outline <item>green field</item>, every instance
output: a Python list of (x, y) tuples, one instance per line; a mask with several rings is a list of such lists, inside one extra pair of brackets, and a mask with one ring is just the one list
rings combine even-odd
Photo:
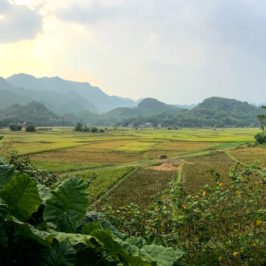
[[(29, 155), (34, 166), (41, 169), (58, 172), (61, 180), (71, 175), (80, 176), (91, 182), (89, 188), (91, 203), (100, 205), (110, 204), (115, 207), (132, 202), (137, 204), (141, 207), (146, 208), (156, 196), (160, 194), (167, 186), (170, 181), (183, 182), (188, 192), (194, 193), (205, 184), (214, 182), (209, 170), (213, 169), (221, 174), (223, 182), (229, 182), (226, 177), (231, 166), (238, 161), (244, 164), (259, 161), (262, 168), (266, 168), (266, 146), (254, 146), (254, 136), (259, 129), (188, 129), (176, 130), (130, 129), (108, 130), (103, 133), (83, 133), (74, 132), (72, 128), (54, 128), (51, 130), (35, 132), (37, 133), (11, 132), (6, 129), (0, 130), (0, 135), (4, 136), (3, 150), (7, 153), (16, 151), (21, 155)], [(165, 159), (159, 159), (163, 155)]]

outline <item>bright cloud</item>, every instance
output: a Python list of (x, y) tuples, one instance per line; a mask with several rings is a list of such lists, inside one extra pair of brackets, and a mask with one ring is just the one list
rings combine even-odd
[(42, 20), (41, 16), (28, 7), (23, 5), (24, 6), (15, 5), (17, 4), (12, 4), (6, 0), (2, 0), (0, 6), (0, 13), (1, 17), (0, 24), (0, 43), (9, 42), (14, 42), (27, 39), (32, 39), (36, 37), (37, 33), (41, 31), (42, 27)]

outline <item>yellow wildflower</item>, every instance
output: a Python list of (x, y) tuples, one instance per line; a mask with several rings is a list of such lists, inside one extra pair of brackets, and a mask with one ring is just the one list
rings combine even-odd
[(238, 256), (238, 252), (234, 251), (236, 252), (233, 252), (233, 256), (236, 257)]
[(258, 226), (262, 224), (262, 220), (257, 220), (256, 222), (256, 226)]
[(222, 187), (223, 185), (223, 183), (221, 181), (218, 185), (220, 186), (218, 187)]
[(202, 194), (203, 197), (207, 196), (206, 195), (206, 191), (203, 191)]

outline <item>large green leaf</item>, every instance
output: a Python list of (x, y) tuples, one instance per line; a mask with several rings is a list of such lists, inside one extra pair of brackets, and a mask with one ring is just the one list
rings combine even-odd
[(11, 165), (6, 164), (4, 160), (1, 157), (0, 159), (0, 189), (6, 184), (7, 184), (14, 174), (14, 167)]
[(75, 233), (71, 233), (59, 232), (54, 230), (50, 230), (50, 234), (60, 242), (64, 242), (65, 241), (69, 243), (73, 246), (75, 246), (81, 244), (93, 248), (100, 247), (102, 244), (93, 236)]
[(13, 229), (16, 234), (17, 235), (25, 239), (31, 239), (36, 241), (40, 244), (47, 247), (51, 246), (52, 243), (54, 238), (54, 235), (46, 231), (44, 231), (40, 230), (33, 226), (27, 223), (25, 223), (19, 220), (14, 217), (10, 217), (8, 223), (10, 225), (12, 225)]
[(146, 253), (142, 252), (141, 251), (138, 247), (133, 244), (130, 243), (119, 238), (114, 235), (112, 235), (115, 242), (119, 244), (121, 252), (120, 251), (119, 258), (120, 256), (123, 260), (124, 261), (128, 263), (128, 265), (151, 266), (156, 265), (157, 265), (155, 260)]
[(45, 251), (42, 257), (42, 261), (39, 265), (48, 266), (52, 265), (51, 266), (55, 265), (62, 266), (74, 266), (76, 261), (76, 251), (68, 242), (64, 241), (60, 243), (55, 239), (51, 248), (45, 250)]
[(13, 176), (11, 180), (3, 187), (0, 194), (3, 200), (8, 204), (10, 212), (16, 217), (23, 221), (27, 221), (33, 212), (37, 211), (41, 201), (38, 193), (38, 189), (36, 184), (34, 180), (31, 180), (29, 177), (22, 175), (18, 176)]
[(158, 266), (170, 266), (174, 264), (174, 262), (175, 262), (184, 255), (184, 252), (183, 251), (178, 249), (176, 250), (170, 247), (165, 248), (167, 247), (160, 246), (153, 244), (149, 245), (145, 245), (141, 250), (142, 255), (147, 254), (155, 261), (156, 261)]
[(58, 231), (71, 232), (75, 232), (77, 227), (81, 224), (84, 218), (87, 211), (88, 205), (88, 193), (87, 188), (82, 179), (78, 178), (70, 177), (63, 182), (55, 191), (52, 191), (52, 195), (46, 202), (44, 213), (44, 220), (49, 223), (53, 223)]
[(117, 255), (122, 252), (120, 245), (116, 242), (114, 240), (110, 232), (102, 230), (95, 230), (91, 232), (90, 235), (95, 237), (96, 239), (102, 243), (104, 249), (109, 251), (112, 255)]
[(48, 187), (42, 184), (39, 184), (37, 185), (40, 197), (43, 204), (45, 204), (46, 201), (50, 198), (51, 198), (51, 189)]

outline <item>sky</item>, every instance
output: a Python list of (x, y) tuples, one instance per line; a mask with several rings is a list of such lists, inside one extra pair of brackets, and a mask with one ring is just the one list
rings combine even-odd
[(171, 104), (188, 104), (197, 103), (208, 97), (215, 96), (234, 98), (256, 104), (266, 103), (266, 1), (260, 0), (119, 0), (0, 0), (0, 76), (5, 77), (18, 73), (32, 74), (37, 77), (49, 76), (59, 76), (65, 79), (88, 82), (99, 87), (108, 94), (136, 99), (148, 97), (154, 97)]

